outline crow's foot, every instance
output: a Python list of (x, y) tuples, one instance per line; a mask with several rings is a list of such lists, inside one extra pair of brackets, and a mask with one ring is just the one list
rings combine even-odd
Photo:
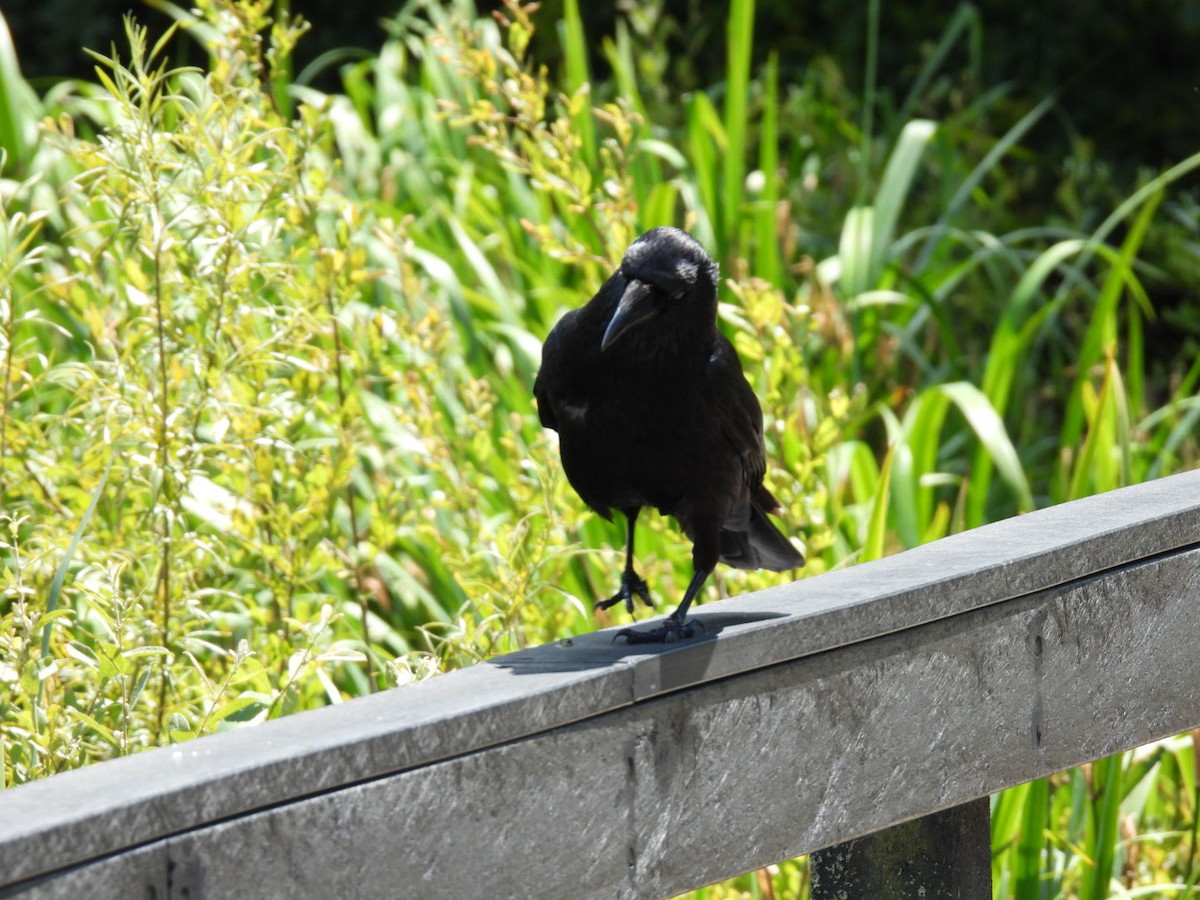
[(634, 612), (635, 598), (639, 598), (648, 606), (653, 606), (647, 584), (642, 577), (631, 569), (627, 569), (622, 575), (620, 590), (610, 598), (595, 602), (593, 610), (606, 610), (620, 602), (624, 603), (630, 615)]
[(671, 643), (694, 636), (704, 627), (697, 622), (678, 619), (673, 615), (665, 619), (662, 625), (657, 628), (641, 631), (630, 628), (623, 629), (614, 636), (614, 642), (619, 638), (624, 638), (628, 644)]

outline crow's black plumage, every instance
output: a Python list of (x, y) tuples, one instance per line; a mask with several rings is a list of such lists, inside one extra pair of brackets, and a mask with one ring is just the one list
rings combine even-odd
[(675, 518), (693, 543), (694, 574), (676, 611), (656, 630), (619, 632), (631, 642), (671, 641), (694, 634), (685, 614), (718, 561), (738, 568), (783, 571), (803, 565), (803, 557), (766, 517), (780, 505), (764, 486), (765, 456), (761, 408), (744, 376), (733, 345), (717, 330), (717, 266), (700, 244), (679, 229), (662, 227), (646, 232), (629, 247), (619, 268), (584, 307), (567, 313), (548, 335), (534, 389), (542, 425), (559, 432), (561, 457), (568, 480), (586, 504), (608, 519), (618, 509), (627, 519), (626, 561), (618, 593), (595, 606), (604, 609), (623, 601), (632, 613), (636, 597), (650, 605), (648, 586), (633, 568), (633, 534), (639, 510), (647, 505)]

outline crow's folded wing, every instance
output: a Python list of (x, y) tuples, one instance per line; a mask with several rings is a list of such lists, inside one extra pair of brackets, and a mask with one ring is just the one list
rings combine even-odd
[(565, 355), (564, 344), (569, 343), (573, 332), (575, 315), (573, 311), (566, 314), (555, 326), (548, 335), (543, 345), (541, 364), (534, 383), (533, 391), (537, 405), (539, 418), (542, 425), (555, 431), (559, 431), (557, 409), (558, 399), (566, 386), (567, 373), (563, 368)]
[(745, 377), (733, 346), (723, 335), (718, 334), (706, 371), (708, 385), (722, 434), (735, 450), (741, 464), (745, 481), (753, 493), (762, 484), (766, 467), (762, 412), (759, 403)]

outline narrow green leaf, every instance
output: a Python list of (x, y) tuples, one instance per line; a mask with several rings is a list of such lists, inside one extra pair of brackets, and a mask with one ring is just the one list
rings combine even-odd
[[(689, 96), (686, 109), (687, 121), (688, 155), (691, 166), (691, 180), (698, 195), (694, 211), (699, 214), (717, 215), (721, 187), (717, 181), (717, 174), (720, 170), (717, 160), (717, 154), (727, 152), (726, 136), (715, 108), (705, 92), (696, 91)], [(707, 236), (703, 227), (697, 229), (696, 238), (711, 245), (717, 237), (716, 228), (710, 219), (707, 224)], [(684, 185), (684, 191), (688, 190), (692, 186)]]
[(848, 300), (877, 286), (891, 251), (897, 225), (918, 164), (925, 148), (935, 131), (934, 123), (917, 119), (905, 127), (889, 160), (873, 206), (852, 208), (847, 215), (839, 243), (842, 271), (841, 279), (842, 295)]
[(1040, 896), (1041, 874), (1046, 841), (1045, 833), (1048, 822), (1049, 782), (1043, 778), (1030, 783), (1022, 805), (1020, 823), (1020, 831), (1015, 850), (1015, 896), (1023, 898), (1035, 898)]
[(784, 266), (778, 234), (779, 210), (779, 187), (777, 174), (779, 167), (779, 105), (778, 92), (779, 68), (777, 52), (772, 52), (768, 58), (764, 79), (764, 104), (760, 138), (759, 170), (763, 180), (762, 192), (756, 204), (755, 225), (755, 274), (776, 286), (780, 285)]
[(1031, 783), (1025, 783), (1001, 792), (993, 797), (991, 817), (991, 848), (993, 881), (998, 883), (1012, 866), (1011, 859), (1020, 836), (1023, 816)]
[[(588, 63), (588, 52), (578, 0), (564, 0), (563, 17), (561, 23), (563, 48), (566, 65), (566, 80), (568, 93), (573, 95), (582, 90), (590, 90), (591, 81)], [(589, 101), (575, 117), (575, 126), (581, 137), (584, 158), (590, 168), (595, 169), (597, 162), (597, 147), (595, 123), (591, 110), (592, 105)]]
[(676, 209), (679, 193), (678, 189), (673, 183), (663, 182), (655, 185), (650, 191), (641, 211), (640, 221), (642, 227), (646, 229), (661, 225), (673, 225), (677, 222)]
[(1119, 843), (1119, 810), (1122, 793), (1123, 754), (1119, 754), (1094, 762), (1092, 768), (1093, 784), (1100, 795), (1096, 814), (1094, 860), (1089, 877), (1084, 879), (1080, 887), (1080, 900), (1102, 900), (1108, 896)]
[(727, 68), (724, 104), (724, 128), (727, 144), (722, 163), (724, 190), (718, 223), (721, 259), (739, 251), (737, 244), (737, 231), (744, 189), (748, 120), (748, 100), (751, 54), (753, 42), (754, 0), (731, 0), (727, 26)]
[(885, 457), (873, 499), (871, 513), (860, 559), (864, 562), (882, 558), (885, 551), (886, 527), (888, 519), (892, 468), (898, 444), (892, 442)]
[(1031, 511), (1034, 507), (1032, 493), (1022, 465), (1002, 419), (985, 394), (974, 385), (967, 382), (957, 382), (937, 387), (960, 409), (984, 450), (1011, 491), (1016, 495), (1019, 511)]
[(945, 391), (927, 388), (914, 397), (905, 413), (903, 426), (906, 440), (912, 452), (914, 476), (917, 482), (913, 487), (913, 502), (917, 524), (929, 522), (933, 514), (934, 492), (927, 487), (921, 486), (921, 481), (936, 471), (940, 449), (943, 445), (942, 428), (951, 402)]
[(927, 120), (914, 120), (906, 124), (889, 159), (874, 202), (875, 215), (868, 269), (868, 287), (876, 286), (891, 250), (897, 225), (917, 168), (926, 147), (936, 131), (936, 124)]
[(80, 722), (97, 735), (106, 743), (115, 747), (120, 743), (113, 731), (83, 710), (72, 707), (66, 707), (65, 710), (70, 717)]
[[(1111, 264), (1089, 318), (1089, 323), (1077, 359), (1077, 373), (1068, 398), (1060, 440), (1060, 447), (1068, 448), (1076, 446), (1083, 426), (1083, 414), (1079, 398), (1083, 383), (1089, 378), (1094, 367), (1100, 364), (1106, 351), (1117, 339), (1120, 332), (1120, 316), (1119, 301), (1126, 288), (1146, 298), (1133, 270), (1133, 263), (1144, 241), (1153, 216), (1164, 196), (1160, 192), (1151, 196), (1140, 210), (1119, 251), (1114, 255), (1105, 248), (1096, 248), (1105, 255)], [(1137, 305), (1131, 302), (1129, 316), (1137, 316)]]
[(854, 207), (847, 214), (839, 239), (839, 256), (841, 264), (841, 275), (839, 281), (842, 297), (848, 301), (865, 292), (871, 285), (870, 263), (872, 255), (872, 239), (875, 232), (875, 215), (873, 207)]
[(23, 172), (31, 160), (37, 140), (38, 126), (42, 113), (41, 104), (36, 95), (22, 76), (15, 47), (5, 20), (0, 13), (0, 170), (4, 163), (17, 166), (18, 172)]

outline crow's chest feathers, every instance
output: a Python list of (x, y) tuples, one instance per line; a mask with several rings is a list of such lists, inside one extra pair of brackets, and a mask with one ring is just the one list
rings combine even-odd
[(683, 503), (690, 488), (684, 473), (708, 468), (716, 459), (706, 408), (714, 399), (706, 395), (702, 373), (682, 371), (677, 367), (664, 371), (642, 366), (638, 371), (627, 370), (591, 381), (592, 390), (580, 393), (560, 406), (560, 444), (564, 466), (570, 481), (585, 501), (596, 509), (653, 506), (668, 512)]

